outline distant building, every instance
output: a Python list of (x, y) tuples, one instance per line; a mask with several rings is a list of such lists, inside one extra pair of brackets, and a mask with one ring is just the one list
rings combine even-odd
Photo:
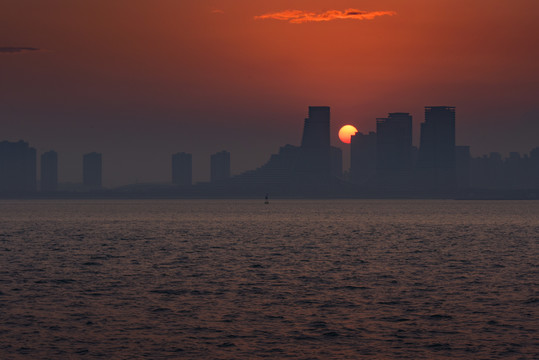
[(12, 142), (6, 141), (0, 142), (0, 192), (5, 193), (13, 193), (13, 194), (34, 192), (36, 189), (36, 152), (35, 148), (31, 148), (28, 143), (21, 140), (18, 142)]
[(308, 116), (305, 120), (301, 148), (300, 160), (297, 165), (298, 182), (306, 185), (326, 183), (330, 180), (331, 167), (330, 151), (330, 107), (326, 106), (310, 106)]
[(53, 192), (57, 191), (58, 183), (58, 157), (56, 151), (51, 151), (44, 153), (41, 157), (41, 170), (40, 187), (42, 192)]
[(425, 108), (425, 122), (421, 124), (421, 132), (418, 167), (420, 179), (424, 186), (432, 187), (438, 190), (452, 190), (456, 187), (455, 134), (455, 107), (439, 106), (430, 106)]
[(231, 171), (230, 170), (231, 167), (230, 154), (228, 151), (221, 151), (221, 152), (211, 155), (211, 174), (210, 178), (212, 183), (218, 183), (230, 178)]
[(352, 182), (359, 184), (364, 184), (373, 180), (376, 174), (377, 162), (377, 135), (374, 131), (367, 134), (363, 134), (360, 132), (355, 133), (357, 134), (351, 136), (350, 174)]
[(102, 187), (102, 156), (100, 153), (92, 152), (83, 156), (83, 184), (86, 188), (91, 189), (98, 189)]
[(192, 155), (187, 153), (181, 152), (182, 153), (172, 154), (172, 183), (178, 185), (184, 186), (188, 186), (192, 185)]
[(387, 118), (377, 118), (377, 179), (381, 186), (401, 187), (406, 185), (411, 182), (412, 178), (412, 116), (408, 113), (390, 113)]
[(529, 173), (530, 179), (530, 187), (533, 188), (539, 189), (539, 147), (536, 147), (530, 151), (529, 159), (530, 165)]

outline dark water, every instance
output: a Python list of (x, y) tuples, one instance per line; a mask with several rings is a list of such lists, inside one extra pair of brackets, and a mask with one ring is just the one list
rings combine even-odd
[(260, 201), (175, 201), (1, 201), (0, 211), (0, 359), (164, 358), (247, 359), (263, 358), (338, 359), (376, 358), (413, 359), (539, 359), (539, 202), (375, 201), (273, 201), (269, 206)]

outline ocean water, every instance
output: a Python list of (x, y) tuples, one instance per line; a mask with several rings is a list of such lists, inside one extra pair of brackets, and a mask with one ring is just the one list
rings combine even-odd
[(0, 201), (0, 359), (141, 359), (265, 359), (539, 359), (539, 201), (342, 200), (272, 200), (268, 206), (261, 200), (164, 200)]

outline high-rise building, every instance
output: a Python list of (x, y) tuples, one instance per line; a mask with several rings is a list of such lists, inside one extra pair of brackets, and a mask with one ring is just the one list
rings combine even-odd
[(58, 159), (56, 151), (48, 151), (50, 152), (43, 153), (41, 157), (41, 180), (40, 178), (41, 190), (43, 192), (53, 192), (57, 191), (58, 181)]
[(418, 166), (419, 174), (421, 178), (423, 185), (443, 190), (451, 190), (455, 188), (456, 184), (455, 135), (455, 107), (439, 106), (429, 106), (425, 108), (425, 122), (421, 124), (421, 133)]
[(215, 154), (211, 155), (211, 174), (210, 178), (212, 183), (218, 183), (230, 178), (230, 170), (231, 166), (230, 157), (230, 153), (227, 151), (222, 151)]
[(396, 185), (400, 186), (411, 180), (412, 162), (412, 116), (408, 113), (390, 113), (387, 118), (377, 118), (377, 175), (379, 182), (384, 185)]
[(360, 132), (355, 133), (357, 134), (351, 136), (350, 173), (352, 182), (359, 184), (364, 184), (372, 180), (376, 176), (377, 160), (377, 135), (374, 131), (367, 134), (363, 134)]
[(102, 156), (100, 153), (92, 152), (83, 156), (83, 184), (86, 188), (91, 189), (98, 189), (102, 187)]
[(308, 118), (305, 119), (301, 148), (329, 149), (330, 143), (330, 107), (326, 106), (309, 106)]
[(300, 183), (314, 183), (327, 182), (330, 177), (331, 168), (330, 151), (330, 107), (324, 106), (310, 106), (308, 116), (305, 120), (301, 148), (301, 153), (297, 168)]
[(172, 161), (172, 183), (178, 185), (184, 186), (188, 186), (192, 185), (192, 155), (187, 153), (181, 152), (182, 153), (173, 154), (171, 159)]
[(35, 148), (31, 148), (27, 142), (21, 140), (17, 142), (12, 142), (6, 141), (0, 142), (0, 192), (7, 193), (23, 193), (34, 192), (36, 189), (36, 152)]

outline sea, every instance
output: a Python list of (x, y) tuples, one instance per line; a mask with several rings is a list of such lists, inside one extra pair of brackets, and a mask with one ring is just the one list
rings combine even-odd
[(375, 200), (289, 200), (271, 199), (268, 205), (261, 200), (0, 200), (0, 359), (436, 359), (539, 359), (539, 201)]

